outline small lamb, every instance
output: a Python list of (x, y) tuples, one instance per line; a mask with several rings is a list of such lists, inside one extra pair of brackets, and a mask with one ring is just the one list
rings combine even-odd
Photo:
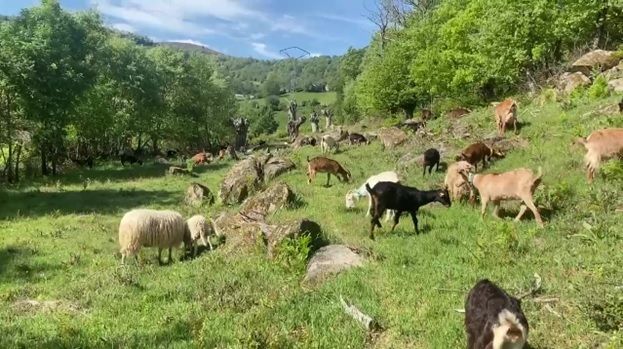
[[(399, 183), (400, 181), (397, 173), (393, 171), (386, 171), (373, 176), (369, 177), (365, 183), (361, 185), (358, 189), (349, 191), (345, 197), (345, 202), (346, 208), (352, 209), (356, 207), (356, 200), (366, 196), (368, 197), (368, 208), (366, 213), (366, 217), (370, 216), (372, 205), (372, 199), (366, 189), (366, 183), (372, 187), (373, 187), (379, 182), (388, 182)], [(386, 221), (394, 215), (394, 211), (389, 209), (385, 218)]]

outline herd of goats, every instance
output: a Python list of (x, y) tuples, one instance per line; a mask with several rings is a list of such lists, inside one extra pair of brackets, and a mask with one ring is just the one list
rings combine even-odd
[[(393, 171), (383, 172), (370, 177), (360, 188), (347, 192), (345, 199), (347, 208), (353, 208), (357, 199), (368, 196), (367, 215), (371, 215), (370, 239), (374, 239), (374, 227), (381, 227), (380, 219), (387, 210), (386, 221), (393, 217), (392, 231), (398, 223), (402, 212), (410, 213), (417, 234), (419, 232), (417, 214), (419, 208), (435, 201), (449, 207), (452, 201), (467, 199), (473, 202), (478, 192), (481, 202), (481, 215), (484, 215), (488, 204), (492, 203), (494, 207), (493, 215), (497, 217), (501, 201), (518, 200), (523, 202), (514, 221), (519, 221), (528, 208), (532, 212), (539, 227), (543, 227), (543, 222), (533, 200), (533, 194), (541, 182), (542, 172), (540, 166), (537, 174), (526, 168), (519, 168), (508, 172), (483, 174), (478, 172), (478, 164), (482, 162), (483, 167), (493, 158), (504, 157), (504, 153), (479, 141), (467, 147), (457, 157), (457, 162), (448, 166), (443, 189), (421, 190), (401, 184), (399, 176)], [(523, 348), (528, 338), (528, 322), (521, 308), (520, 301), (490, 281), (485, 279), (478, 282), (469, 292), (465, 305), (465, 324), (469, 349), (510, 349)], [(212, 247), (209, 237), (214, 231), (210, 221), (199, 215), (191, 217), (186, 222), (178, 212), (140, 209), (127, 212), (122, 219), (119, 228), (119, 239), (123, 263), (128, 256), (135, 256), (141, 247), (158, 247), (158, 261), (161, 262), (161, 251), (167, 248), (171, 259), (171, 248), (182, 244), (196, 248), (198, 244)], [(574, 143), (583, 145), (587, 150), (585, 158), (587, 180), (592, 183), (602, 161), (623, 154), (623, 128), (609, 128), (595, 131), (585, 138), (578, 138)], [(327, 173), (327, 187), (332, 174), (341, 181), (348, 182), (352, 179), (350, 172), (334, 160), (321, 155), (308, 160), (307, 176), (310, 184), (318, 173)], [(507, 99), (493, 107), (498, 133), (503, 137), (507, 127), (512, 125), (516, 133), (518, 105), (513, 99)], [(424, 175), (440, 164), (440, 152), (434, 148), (424, 151), (423, 159)], [(331, 135), (325, 135), (319, 140), (323, 155), (337, 148), (339, 140)], [(348, 137), (351, 144), (368, 142), (365, 135), (350, 133)], [(204, 158), (198, 157), (195, 162), (202, 163)]]

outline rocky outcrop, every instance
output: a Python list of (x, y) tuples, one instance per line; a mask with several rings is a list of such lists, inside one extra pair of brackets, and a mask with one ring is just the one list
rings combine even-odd
[(362, 266), (364, 262), (364, 258), (347, 246), (343, 245), (329, 245), (319, 249), (310, 260), (307, 267), (307, 271), (304, 280), (305, 283), (314, 284), (324, 281), (328, 277), (352, 268)]
[(565, 73), (560, 77), (559, 82), (559, 89), (564, 92), (568, 94), (574, 91), (577, 87), (587, 86), (591, 84), (591, 80), (585, 75), (581, 72), (577, 72), (573, 73)]
[(589, 77), (594, 70), (604, 71), (607, 70), (617, 65), (620, 59), (617, 56), (614, 51), (595, 50), (585, 54), (571, 65), (570, 72), (580, 72)]
[(609, 81), (608, 84), (609, 89), (617, 93), (623, 93), (623, 78), (619, 79), (617, 79)]
[(294, 194), (287, 184), (283, 183), (277, 183), (260, 193), (245, 200), (241, 207), (240, 212), (247, 215), (255, 215), (264, 217), (277, 211), (293, 201), (295, 197)]
[(224, 204), (231, 205), (238, 204), (260, 189), (264, 183), (295, 167), (293, 163), (289, 160), (272, 156), (271, 154), (260, 156), (251, 156), (241, 161), (234, 165), (225, 177), (220, 187), (219, 196)]
[(192, 206), (200, 206), (206, 203), (210, 205), (214, 204), (215, 198), (209, 188), (199, 183), (194, 182), (186, 189), (185, 204)]

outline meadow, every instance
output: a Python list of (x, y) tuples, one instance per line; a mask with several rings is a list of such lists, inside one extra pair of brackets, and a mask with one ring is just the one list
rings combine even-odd
[[(547, 226), (540, 230), (529, 213), (519, 224), (512, 221), (519, 205), (506, 204), (501, 221), (489, 215), (481, 219), (478, 207), (455, 202), (450, 208), (430, 204), (419, 212), (422, 234), (415, 235), (410, 219), (405, 216), (392, 234), (387, 224), (378, 232), (376, 241), (368, 240), (369, 220), (364, 215), (367, 200), (360, 201), (357, 210), (344, 209), (344, 193), (362, 184), (370, 175), (394, 168), (404, 153), (420, 154), (425, 148), (444, 146), (444, 161), (450, 163), (460, 148), (495, 131), (490, 107), (481, 109), (456, 122), (441, 118), (428, 123), (432, 135), (405, 147), (383, 151), (379, 143), (358, 147), (345, 146), (334, 157), (352, 172), (354, 183), (346, 184), (333, 179), (331, 188), (324, 187), (324, 174), (309, 186), (306, 180), (306, 157), (319, 154), (319, 149), (308, 147), (286, 154), (298, 167), (275, 180), (286, 182), (300, 198), (301, 205), (279, 211), (269, 220), (277, 222), (292, 218), (308, 218), (320, 224), (326, 241), (354, 246), (367, 255), (365, 265), (339, 275), (314, 288), (301, 284), (306, 269), (306, 249), (295, 241), (276, 260), (268, 260), (261, 246), (252, 253), (224, 253), (217, 248), (194, 259), (158, 267), (155, 249), (142, 249), (141, 263), (121, 267), (116, 228), (123, 213), (137, 207), (179, 210), (185, 217), (197, 213), (213, 216), (236, 207), (188, 207), (183, 204), (184, 191), (191, 181), (201, 182), (215, 192), (233, 162), (225, 161), (194, 169), (200, 178), (165, 176), (164, 165), (152, 164), (122, 168), (118, 163), (100, 164), (91, 170), (74, 170), (59, 177), (25, 183), (0, 191), (0, 348), (77, 348), (194, 348), (460, 348), (466, 346), (461, 310), (467, 292), (481, 277), (493, 280), (510, 292), (517, 295), (530, 289), (537, 273), (543, 281), (539, 292), (523, 300), (523, 308), (530, 323), (530, 348), (623, 348), (623, 229), (616, 208), (622, 206), (623, 167), (616, 160), (605, 165), (594, 185), (586, 185), (583, 169), (583, 149), (571, 146), (573, 138), (603, 127), (623, 127), (621, 115), (604, 112), (621, 97), (594, 100), (582, 97), (562, 105), (545, 96), (520, 102), (519, 118), (523, 125), (519, 135), (506, 135), (521, 145), (485, 171), (502, 171), (519, 167), (542, 168), (545, 176), (535, 198)], [(379, 321), (384, 330), (369, 334), (341, 310), (340, 295)], [(406, 183), (422, 189), (441, 187), (445, 173), (422, 177), (421, 168), (413, 166), (400, 172)], [(468, 139), (453, 136), (453, 129), (471, 126)], [(379, 125), (369, 119), (353, 129), (366, 125), (370, 131)]]

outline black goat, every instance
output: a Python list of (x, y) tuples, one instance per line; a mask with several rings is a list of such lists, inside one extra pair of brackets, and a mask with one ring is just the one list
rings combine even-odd
[(369, 142), (366, 138), (366, 137), (358, 133), (350, 133), (349, 136), (348, 135), (350, 145), (359, 144), (368, 144)]
[(126, 163), (132, 164), (137, 163), (140, 165), (144, 164), (143, 163), (143, 161), (135, 155), (125, 153), (120, 155), (120, 159), (122, 166), (125, 166), (125, 162)]
[(468, 340), (468, 349), (499, 349), (506, 348), (521, 349), (526, 344), (529, 329), (527, 320), (521, 309), (521, 301), (509, 295), (502, 289), (487, 279), (482, 279), (470, 291), (465, 303), (465, 324)]
[(370, 194), (372, 200), (373, 214), (371, 221), (370, 239), (374, 239), (373, 233), (375, 225), (382, 229), (379, 219), (383, 214), (386, 209), (395, 210), (394, 223), (392, 227), (392, 232), (399, 221), (400, 215), (404, 212), (410, 212), (414, 224), (416, 233), (419, 234), (417, 215), (418, 209), (423, 206), (435, 201), (439, 202), (447, 207), (451, 206), (449, 194), (447, 189), (425, 191), (421, 191), (416, 188), (405, 186), (397, 183), (389, 182), (379, 182), (372, 189), (366, 182), (366, 189)]
[(433, 148), (430, 148), (424, 152), (423, 168), (424, 168), (423, 172), (423, 176), (425, 176), (427, 167), (429, 167), (429, 176), (431, 173), (433, 168), (436, 164), (436, 171), (440, 170), (439, 169), (440, 158), (440, 154), (438, 150)]

